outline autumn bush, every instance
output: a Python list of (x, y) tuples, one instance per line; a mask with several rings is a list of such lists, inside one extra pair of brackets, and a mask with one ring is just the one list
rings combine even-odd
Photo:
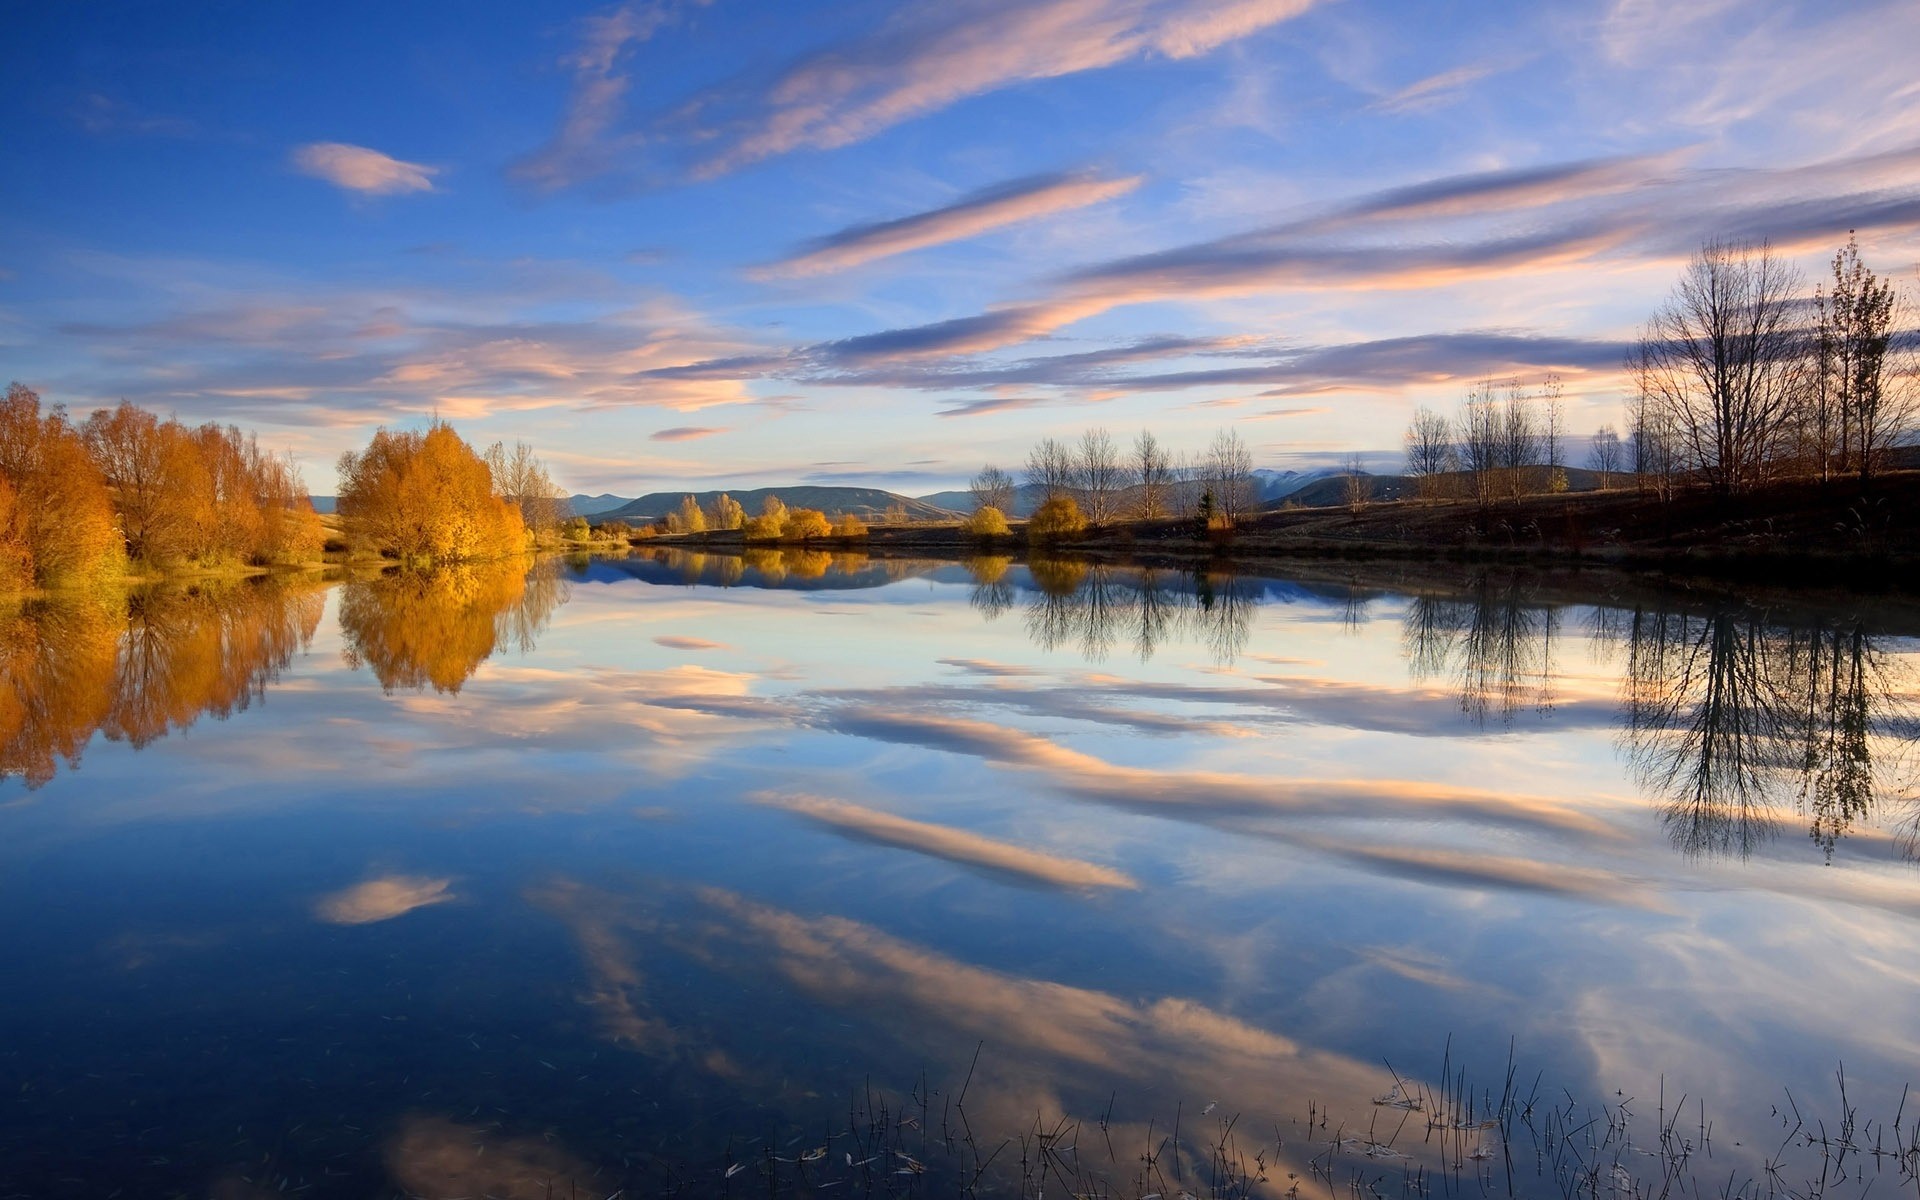
[(975, 510), (966, 523), (967, 532), (974, 536), (983, 538), (1009, 535), (1010, 530), (1007, 520), (1001, 510), (987, 504)]
[(761, 515), (745, 521), (743, 528), (746, 541), (776, 541), (786, 536), (789, 517), (789, 512), (785, 504), (776, 495), (768, 495), (764, 501)]
[(852, 513), (842, 513), (834, 523), (832, 531), (834, 536), (843, 539), (857, 539), (867, 537), (869, 532), (868, 526)]
[(782, 540), (801, 541), (830, 536), (834, 527), (822, 511), (811, 509), (794, 509), (789, 512)]
[(1070, 497), (1062, 495), (1047, 500), (1037, 508), (1028, 522), (1027, 531), (1030, 541), (1050, 541), (1084, 532), (1087, 523), (1077, 503)]
[(405, 560), (456, 561), (494, 557), (521, 552), (527, 547), (526, 529), (519, 508), (496, 495), (488, 464), (445, 422), (435, 421), (425, 432), (377, 430), (365, 451), (344, 453), (339, 464), (340, 482), (338, 511), (358, 546)]

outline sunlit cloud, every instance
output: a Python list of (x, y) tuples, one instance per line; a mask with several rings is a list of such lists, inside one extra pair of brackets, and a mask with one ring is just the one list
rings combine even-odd
[(719, 427), (679, 426), (659, 430), (649, 435), (651, 440), (667, 442), (691, 441), (723, 433), (727, 430)]
[(1140, 185), (1140, 177), (1109, 179), (1087, 174), (1054, 174), (1022, 179), (978, 191), (950, 205), (894, 220), (853, 226), (815, 241), (796, 254), (756, 271), (758, 277), (773, 278), (814, 275), (844, 270), (887, 257), (973, 237), (1011, 225), (1084, 207), (1123, 195)]
[(316, 917), (327, 923), (349, 925), (368, 924), (395, 918), (417, 909), (443, 903), (453, 899), (450, 879), (392, 875), (367, 881), (322, 898), (315, 906)]
[(757, 802), (791, 812), (827, 827), (882, 844), (908, 849), (961, 864), (1008, 874), (1031, 882), (1068, 889), (1099, 888), (1137, 889), (1139, 885), (1128, 875), (1112, 868), (987, 837), (964, 830), (910, 819), (833, 799), (797, 794), (763, 793), (754, 797)]
[(390, 195), (433, 190), (432, 177), (438, 173), (438, 168), (400, 160), (370, 148), (342, 143), (325, 142), (305, 144), (292, 152), (292, 164), (301, 172), (348, 190), (368, 195)]
[(650, 177), (643, 156), (671, 146), (693, 155), (691, 175), (709, 178), (800, 149), (835, 149), (865, 140), (895, 125), (1019, 83), (1068, 76), (1132, 61), (1191, 59), (1300, 15), (1315, 0), (1038, 0), (990, 0), (959, 6), (922, 1), (896, 8), (883, 27), (813, 52), (771, 78), (753, 78), (703, 91), (667, 112), (635, 124), (625, 121), (624, 98), (630, 84), (620, 60), (627, 47), (650, 37), (673, 17), (677, 6), (628, 7), (589, 26), (571, 62), (576, 87), (560, 129), (547, 146), (515, 165), (515, 174), (551, 189), (607, 176)]

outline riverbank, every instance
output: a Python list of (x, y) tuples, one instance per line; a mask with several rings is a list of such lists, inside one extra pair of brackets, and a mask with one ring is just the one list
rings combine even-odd
[[(1920, 588), (1920, 472), (1904, 472), (1871, 481), (1789, 482), (1734, 498), (1688, 489), (1666, 497), (1630, 490), (1515, 497), (1483, 504), (1469, 500), (1395, 500), (1338, 508), (1282, 508), (1251, 515), (1232, 528), (1203, 531), (1188, 519), (1117, 521), (1045, 543), (1047, 552), (1178, 564), (1316, 559), (1582, 564), (1775, 582), (1791, 577), (1874, 587)], [(981, 553), (1021, 553), (1029, 547), (1020, 525), (1007, 537), (979, 538), (955, 523), (874, 526), (864, 539), (813, 539), (811, 548), (960, 557)], [(738, 550), (746, 545), (738, 530), (661, 537), (641, 543)]]

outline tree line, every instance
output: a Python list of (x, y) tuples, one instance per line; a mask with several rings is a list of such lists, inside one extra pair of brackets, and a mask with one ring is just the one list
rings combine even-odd
[[(1605, 489), (1619, 473), (1664, 496), (1689, 480), (1731, 496), (1786, 478), (1855, 478), (1864, 484), (1889, 467), (1890, 452), (1912, 440), (1920, 410), (1920, 367), (1911, 333), (1901, 336), (1916, 311), (1912, 299), (1867, 266), (1851, 236), (1830, 261), (1830, 276), (1808, 293), (1804, 277), (1763, 243), (1709, 242), (1692, 256), (1669, 298), (1644, 325), (1625, 365), (1633, 384), (1622, 433), (1608, 422), (1591, 436), (1588, 463)], [(1558, 381), (1537, 392), (1486, 381), (1470, 391), (1453, 420), (1426, 407), (1417, 411), (1405, 434), (1407, 469), (1425, 495), (1465, 494), (1484, 501), (1504, 492), (1563, 489), (1565, 443)]]
[(999, 465), (986, 465), (969, 483), (974, 510), (969, 523), (974, 533), (989, 535), (1007, 532), (1006, 515), (1013, 509), (1021, 482), (1037, 501), (1027, 528), (1032, 536), (1066, 535), (1121, 519), (1155, 520), (1192, 516), (1212, 526), (1232, 526), (1257, 508), (1258, 494), (1250, 448), (1234, 429), (1220, 430), (1205, 450), (1189, 458), (1166, 447), (1151, 431), (1143, 430), (1130, 445), (1121, 446), (1105, 428), (1088, 428), (1076, 442), (1047, 437), (1029, 452), (1020, 481)]
[[(703, 508), (693, 495), (686, 495), (676, 510), (644, 532), (643, 536), (671, 535), (739, 530), (747, 541), (776, 542), (804, 542), (828, 538), (847, 540), (866, 537), (868, 526), (850, 511), (831, 519), (821, 510), (789, 507), (775, 494), (764, 498), (760, 515), (748, 517), (741, 505), (728, 494), (721, 493), (709, 508)], [(904, 511), (899, 518), (904, 523)]]
[(213, 423), (191, 427), (125, 402), (75, 423), (62, 406), (44, 406), (34, 390), (14, 382), (0, 403), (0, 591), (91, 583), (113, 578), (129, 569), (170, 569), (182, 566), (261, 565), (307, 561), (319, 556), (325, 534), (291, 458), (262, 449), (253, 434)]

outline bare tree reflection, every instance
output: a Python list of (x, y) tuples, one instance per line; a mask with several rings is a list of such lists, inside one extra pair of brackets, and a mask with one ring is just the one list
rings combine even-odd
[(1509, 724), (1517, 713), (1530, 708), (1546, 713), (1554, 708), (1555, 644), (1561, 623), (1558, 611), (1535, 598), (1516, 576), (1482, 573), (1464, 594), (1445, 596), (1422, 595), (1412, 598), (1402, 622), (1402, 646), (1415, 680), (1446, 679), (1457, 692), (1461, 709), (1476, 723), (1484, 726), (1491, 718)]
[[(1026, 600), (1026, 624), (1031, 639), (1044, 650), (1074, 649), (1090, 661), (1105, 660), (1125, 640), (1143, 662), (1171, 637), (1191, 637), (1206, 644), (1216, 661), (1228, 664), (1245, 651), (1259, 594), (1255, 582), (1226, 572), (1203, 570), (1187, 575), (1156, 568), (1126, 568), (1067, 560), (1035, 559), (1028, 567), (1035, 588)], [(984, 607), (976, 589), (975, 607)]]
[(141, 748), (210, 714), (221, 719), (258, 702), (299, 651), (309, 646), (324, 607), (324, 585), (312, 580), (262, 579), (215, 586), (145, 589), (123, 594), (53, 597), (25, 602), (0, 615), (0, 776), (20, 776), (31, 789), (51, 781), (63, 763), (77, 768), (84, 747), (96, 732)]
[(1702, 615), (1636, 610), (1629, 620), (1623, 741), (1641, 784), (1660, 797), (1663, 819), (1676, 846), (1690, 854), (1748, 855), (1776, 836), (1792, 812), (1804, 819), (1810, 837), (1830, 862), (1837, 844), (1890, 796), (1906, 791), (1898, 781), (1900, 749), (1911, 744), (1913, 718), (1906, 692), (1910, 668), (1882, 648), (1860, 620), (1806, 626), (1775, 623), (1765, 613), (1729, 608)]
[(437, 691), (455, 693), (489, 656), (504, 645), (527, 651), (570, 595), (570, 585), (552, 562), (528, 564), (518, 559), (453, 566), (429, 571), (400, 571), (342, 585), (339, 612), (349, 666), (370, 668), (386, 691), (432, 687)]

